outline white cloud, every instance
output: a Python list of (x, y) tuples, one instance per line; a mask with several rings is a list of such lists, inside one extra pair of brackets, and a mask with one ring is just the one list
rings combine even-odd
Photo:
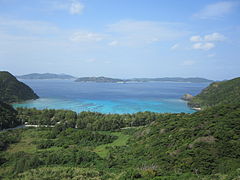
[(199, 12), (194, 15), (196, 17), (202, 19), (216, 19), (220, 18), (229, 13), (232, 12), (232, 11), (237, 4), (238, 3), (236, 3), (232, 1), (221, 1), (223, 2), (213, 3), (215, 4), (210, 4), (205, 7)]
[(201, 36), (198, 35), (190, 37), (190, 41), (193, 42), (197, 42), (202, 41), (202, 40)]
[(176, 23), (164, 23), (152, 21), (140, 21), (128, 20), (124, 20), (108, 26), (108, 32), (112, 34), (115, 38), (121, 45), (132, 46), (148, 44), (171, 40), (175, 40), (181, 37), (186, 35), (187, 33), (183, 28), (182, 24)]
[(119, 42), (115, 40), (113, 41), (112, 41), (109, 43), (107, 44), (110, 46), (115, 46), (119, 44)]
[(191, 36), (190, 39), (191, 42), (199, 42), (203, 41), (207, 42), (212, 41), (222, 41), (226, 40), (226, 37), (223, 35), (219, 33), (215, 32), (214, 33), (206, 35), (203, 37), (202, 37), (199, 35)]
[(177, 50), (175, 49), (179, 48), (180, 45), (179, 44), (175, 44), (169, 49), (173, 50)]
[(191, 60), (186, 60), (185, 62), (184, 60), (182, 64), (185, 66), (190, 66), (196, 63), (195, 61)]
[(204, 40), (207, 41), (223, 41), (227, 38), (225, 36), (219, 33), (215, 33), (217, 32), (207, 35), (204, 36)]
[(53, 9), (51, 10), (63, 10), (68, 12), (73, 15), (80, 14), (82, 13), (85, 7), (84, 4), (76, 0), (68, 0), (67, 2), (63, 3), (55, 1), (50, 2), (48, 3)]
[(197, 35), (190, 37), (190, 41), (196, 43), (192, 45), (193, 49), (208, 50), (209, 50), (215, 47), (215, 44), (211, 42), (223, 41), (226, 40), (226, 37), (223, 35), (219, 33), (215, 32), (214, 33), (203, 36)]
[(215, 45), (216, 44), (212, 43), (206, 42), (208, 43), (197, 43), (193, 44), (192, 48), (193, 46), (193, 49), (206, 50), (206, 51), (211, 49), (215, 47)]
[(52, 24), (46, 22), (38, 21), (23, 20), (13, 19), (6, 18), (0, 17), (0, 27), (1, 31), (6, 32), (9, 34), (13, 33), (14, 34), (26, 34), (30, 35), (35, 34), (40, 34), (55, 33), (59, 31), (59, 29), (55, 26)]
[(84, 8), (84, 5), (81, 3), (77, 1), (72, 1), (71, 6), (70, 4), (69, 10), (70, 14), (81, 14)]
[(103, 40), (104, 39), (104, 35), (96, 33), (88, 32), (77, 32), (75, 33), (74, 33), (70, 39), (71, 41), (78, 42), (98, 42)]

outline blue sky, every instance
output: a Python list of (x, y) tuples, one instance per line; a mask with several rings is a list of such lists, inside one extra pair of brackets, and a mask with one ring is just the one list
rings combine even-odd
[(203, 0), (199, 1), (185, 0), (101, 0), (0, 0), (0, 70), (7, 70), (17, 75), (38, 72), (65, 73), (77, 76), (105, 76), (122, 78), (141, 77), (203, 77), (217, 80), (228, 79), (240, 76), (240, 1), (236, 0), (230, 1)]

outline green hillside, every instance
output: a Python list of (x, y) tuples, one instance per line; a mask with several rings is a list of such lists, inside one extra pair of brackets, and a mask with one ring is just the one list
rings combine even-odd
[(22, 101), (33, 99), (37, 99), (38, 97), (30, 87), (29, 87), (25, 84), (17, 80), (13, 75), (8, 72), (4, 71), (0, 71), (0, 100), (7, 103), (10, 103)]
[(109, 163), (116, 168), (124, 168), (128, 167), (132, 177), (136, 176), (153, 178), (160, 179), (163, 175), (167, 179), (199, 179), (196, 177), (208, 177), (210, 179), (219, 179), (225, 177), (224, 174), (228, 175), (238, 173), (238, 178), (240, 178), (240, 141), (240, 104), (236, 104), (234, 105), (222, 105), (200, 112), (191, 115), (181, 114), (171, 114), (162, 119), (158, 118), (155, 122), (148, 126), (142, 128), (135, 133), (130, 140), (127, 147), (116, 147), (111, 149)]
[(201, 93), (194, 97), (193, 98), (192, 100), (188, 102), (188, 105), (191, 107), (200, 107), (204, 109), (205, 108), (210, 107), (221, 104), (237, 103), (240, 102), (240, 78), (234, 78), (236, 79), (228, 80), (229, 81), (215, 82), (213, 83), (201, 92)]
[[(53, 128), (33, 128), (16, 130), (3, 134), (0, 133), (0, 141), (4, 143), (4, 147), (9, 147), (0, 151), (0, 161), (2, 157), (2, 166), (0, 163), (0, 174), (2, 174), (2, 178), (19, 179), (38, 179), (42, 176), (48, 178), (59, 179), (63, 176), (74, 179), (117, 179), (121, 180), (136, 179), (142, 179), (146, 180), (151, 179), (178, 179), (182, 180), (191, 179), (204, 179), (209, 180), (216, 179), (222, 179), (226, 180), (239, 179), (240, 175), (240, 104), (219, 105), (193, 114), (156, 114), (147, 112), (133, 116), (118, 115), (127, 119), (133, 127), (120, 128), (116, 125), (111, 125), (115, 131), (102, 131), (102, 126), (95, 126), (94, 130), (86, 126), (79, 126), (77, 129), (73, 128), (78, 118), (69, 119), (72, 113), (65, 111), (64, 120)], [(41, 114), (32, 110), (33, 113), (32, 118), (40, 119), (53, 116), (54, 111), (48, 110)], [(95, 119), (102, 115), (95, 113), (91, 113), (84, 121), (90, 124), (92, 119)], [(115, 116), (109, 115), (103, 115), (106, 122)], [(146, 125), (142, 126), (142, 122), (150, 122)], [(31, 110), (26, 110), (26, 114), (30, 114)], [(110, 121), (117, 125), (118, 121)], [(138, 124), (133, 125), (137, 118)], [(24, 109), (22, 109), (20, 114), (24, 114)], [(10, 139), (6, 142), (6, 136)]]
[(12, 108), (13, 107), (0, 101), (0, 130), (7, 128), (11, 128), (21, 124), (20, 120), (18, 120), (17, 115), (17, 111)]

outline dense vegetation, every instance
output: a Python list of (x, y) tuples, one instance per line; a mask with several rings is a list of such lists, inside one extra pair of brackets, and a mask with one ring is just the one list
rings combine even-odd
[(240, 102), (240, 78), (236, 78), (228, 81), (216, 82), (213, 83), (201, 92), (201, 93), (194, 97), (193, 98), (188, 104), (192, 107), (200, 107), (204, 109), (205, 108), (210, 107), (221, 104), (237, 103)]
[(16, 131), (5, 132), (1, 132), (0, 135), (0, 151), (2, 151), (6, 149), (7, 149), (7, 148), (10, 144), (19, 142), (20, 138), (20, 130), (16, 130)]
[(17, 112), (16, 110), (12, 108), (13, 107), (9, 105), (0, 101), (0, 130), (8, 128), (12, 128), (17, 126), (21, 124), (21, 122), (17, 117)]
[[(203, 111), (191, 114), (158, 114), (146, 112), (135, 115), (119, 115), (120, 119), (124, 119), (127, 117), (125, 126), (130, 124), (141, 117), (149, 117), (147, 121), (142, 118), (142, 122), (131, 127), (120, 128), (116, 128), (117, 132), (103, 130), (101, 126), (97, 126), (92, 129), (84, 126), (80, 129), (73, 128), (69, 127), (68, 121), (58, 123), (52, 128), (37, 128), (17, 130), (6, 132), (4, 136), (0, 136), (4, 139), (7, 133), (10, 139), (2, 149), (0, 174), (4, 177), (32, 179), (42, 176), (51, 177), (53, 172), (55, 179), (60, 178), (60, 174), (65, 174), (66, 177), (73, 178), (70, 172), (74, 173), (77, 180), (77, 174), (74, 172), (79, 172), (84, 178), (109, 179), (201, 179), (238, 179), (240, 175), (240, 102), (235, 104), (219, 105)], [(102, 119), (111, 119), (115, 115), (105, 115), (97, 113), (86, 113), (89, 121), (102, 116)], [(43, 110), (45, 114), (49, 113), (54, 110)], [(75, 118), (77, 122), (79, 117), (83, 117), (81, 113)], [(124, 142), (117, 144), (118, 139), (122, 139)], [(29, 114), (33, 110), (27, 110)], [(43, 171), (49, 168), (45, 174)], [(111, 126), (113, 131), (115, 126)], [(9, 146), (10, 143), (16, 143)], [(94, 172), (92, 176), (90, 172)], [(21, 139), (19, 143), (19, 136)]]
[(240, 140), (240, 106), (238, 103), (233, 105), (221, 105), (202, 112), (195, 113), (191, 115), (182, 114), (176, 115), (170, 115), (163, 119), (158, 119), (150, 125), (136, 132), (129, 141), (129, 147), (124, 147), (112, 148), (109, 161), (112, 167), (123, 169), (128, 167), (133, 169), (134, 174), (142, 177), (146, 174), (150, 175), (152, 178), (156, 176), (171, 176), (176, 177), (184, 174), (188, 174), (196, 177), (206, 175), (211, 178), (224, 177), (223, 174), (233, 174), (238, 172), (238, 179), (240, 176)]
[(33, 99), (37, 99), (38, 97), (33, 91), (32, 89), (25, 84), (17, 80), (13, 75), (8, 72), (4, 71), (0, 71), (0, 100), (7, 103), (11, 103), (16, 102)]
[(164, 117), (168, 114), (162, 114), (151, 112), (141, 112), (133, 114), (122, 114), (124, 115), (116, 114), (105, 114), (94, 112), (82, 112), (78, 114), (75, 112), (68, 110), (56, 110), (52, 109), (38, 110), (34, 108), (33, 109), (23, 108), (18, 108), (18, 117), (23, 121), (28, 124), (39, 125), (56, 125), (56, 123), (58, 127), (66, 128), (70, 127), (74, 128), (92, 130), (104, 130), (102, 131), (111, 130), (118, 130), (125, 127), (129, 127), (140, 126), (148, 124), (153, 121), (158, 117)]

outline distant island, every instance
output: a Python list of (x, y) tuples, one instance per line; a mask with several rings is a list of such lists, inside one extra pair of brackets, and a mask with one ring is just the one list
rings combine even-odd
[(19, 79), (30, 79), (34, 80), (34, 79), (38, 80), (43, 79), (41, 80), (48, 79), (56, 79), (69, 80), (73, 80), (76, 82), (88, 82), (107, 83), (125, 83), (144, 82), (180, 82), (199, 83), (206, 83), (215, 82), (212, 80), (207, 79), (205, 78), (193, 77), (187, 78), (177, 77), (173, 77), (153, 78), (135, 78), (125, 79), (106, 77), (102, 76), (96, 77), (80, 77), (78, 78), (71, 75), (65, 74), (44, 73), (30, 73), (32, 74), (21, 75), (15, 76)]
[(79, 82), (91, 82), (106, 83), (122, 83), (126, 82), (125, 80), (112, 78), (106, 77), (82, 77), (77, 79), (74, 81)]
[(19, 79), (76, 79), (76, 77), (69, 75), (65, 74), (61, 74), (45, 73), (32, 73), (30, 74), (15, 76)]
[(102, 77), (82, 77), (75, 80), (77, 82), (90, 82), (107, 83), (123, 83), (140, 82), (181, 82), (198, 83), (202, 83), (213, 82), (213, 80), (206, 79), (204, 78), (192, 77), (188, 78), (174, 77), (154, 78), (141, 78), (123, 79), (119, 79), (106, 77), (100, 76)]

